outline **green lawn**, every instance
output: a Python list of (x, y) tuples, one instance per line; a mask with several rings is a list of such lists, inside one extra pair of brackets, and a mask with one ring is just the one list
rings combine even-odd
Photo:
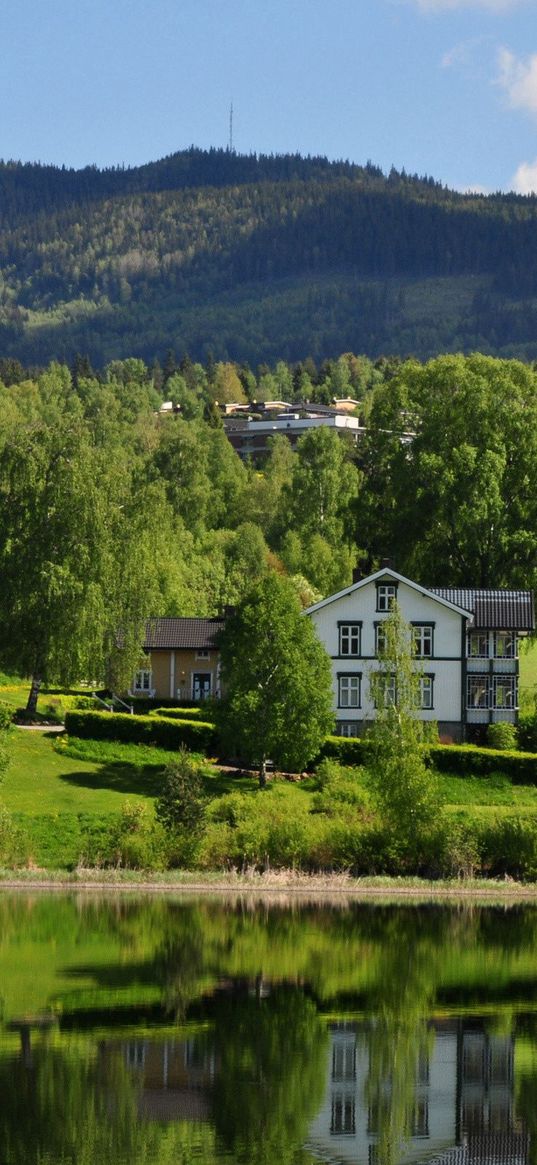
[(49, 813), (75, 813), (82, 812), (98, 814), (119, 812), (126, 796), (134, 800), (145, 800), (156, 793), (156, 786), (141, 778), (136, 781), (137, 771), (130, 765), (101, 764), (59, 754), (55, 749), (55, 737), (46, 733), (13, 728), (13, 759), (2, 785), (2, 800), (10, 812), (34, 815)]

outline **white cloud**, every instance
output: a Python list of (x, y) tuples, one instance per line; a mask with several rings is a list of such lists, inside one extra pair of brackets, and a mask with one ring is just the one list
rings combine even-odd
[(492, 192), (490, 188), (479, 184), (470, 184), (464, 187), (460, 186), (456, 188), (461, 193), (465, 194), (488, 195)]
[(490, 47), (490, 43), (494, 41), (490, 35), (482, 35), (475, 37), (469, 38), (456, 44), (453, 48), (445, 52), (441, 60), (441, 66), (446, 69), (452, 68), (463, 69), (470, 67), (475, 71), (477, 62), (482, 58), (484, 48)]
[(519, 59), (508, 49), (504, 47), (499, 51), (499, 70), (498, 83), (505, 90), (510, 108), (519, 109), (537, 115), (537, 53), (532, 55), (525, 60)]
[(517, 193), (525, 195), (537, 192), (537, 158), (532, 163), (524, 162), (521, 163), (510, 181), (509, 188)]

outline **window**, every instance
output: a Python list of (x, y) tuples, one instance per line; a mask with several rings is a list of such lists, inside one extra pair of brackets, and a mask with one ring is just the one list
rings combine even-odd
[(332, 1097), (332, 1109), (330, 1130), (331, 1134), (348, 1135), (355, 1135), (355, 1099), (353, 1094), (338, 1093), (334, 1093)]
[(494, 699), (493, 706), (496, 709), (514, 709), (517, 705), (517, 689), (515, 676), (507, 675), (508, 676), (495, 677), (493, 683), (493, 695)]
[(375, 648), (377, 656), (381, 656), (385, 653), (387, 644), (385, 631), (383, 623), (377, 623), (375, 627)]
[(414, 655), (419, 658), (431, 658), (433, 655), (433, 631), (434, 629), (432, 624), (414, 624), (412, 627), (412, 645)]
[(397, 593), (397, 589), (396, 585), (390, 584), (377, 584), (377, 611), (389, 612), (396, 599)]
[(338, 674), (338, 706), (344, 708), (360, 708), (361, 686), (361, 676), (358, 674)]
[(419, 705), (422, 710), (431, 710), (434, 706), (434, 676), (430, 675), (424, 675), (419, 678)]
[(396, 704), (396, 678), (394, 674), (382, 673), (375, 673), (373, 680), (374, 703), (376, 707), (386, 707)]
[(468, 675), (467, 680), (467, 705), (469, 709), (486, 709), (489, 705), (488, 692), (489, 694), (489, 677), (486, 675)]
[(208, 650), (204, 649), (200, 649), (196, 651), (196, 660), (203, 660), (208, 661), (210, 658), (210, 654)]
[(135, 675), (132, 692), (138, 694), (144, 694), (149, 695), (152, 690), (152, 671), (149, 669), (140, 669)]
[(516, 633), (499, 631), (494, 633), (494, 656), (497, 658), (516, 658), (517, 652), (517, 638)]
[(481, 631), (471, 631), (468, 635), (468, 658), (488, 658), (489, 652), (488, 633)]
[(342, 736), (340, 737), (354, 738), (358, 736), (358, 725), (356, 721), (339, 721), (336, 725), (336, 729), (337, 735)]
[(358, 657), (360, 653), (361, 623), (339, 623), (339, 652), (340, 656), (345, 656)]
[(336, 1081), (349, 1080), (354, 1080), (356, 1077), (356, 1038), (352, 1036), (345, 1040), (338, 1039), (333, 1045), (332, 1056), (332, 1080)]

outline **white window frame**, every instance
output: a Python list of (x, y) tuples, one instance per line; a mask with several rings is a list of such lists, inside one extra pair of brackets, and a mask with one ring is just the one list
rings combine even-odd
[(384, 628), (384, 622), (377, 622), (375, 626), (375, 654), (378, 656), (382, 656), (386, 649), (386, 640)]
[[(467, 653), (467, 657), (470, 659), (482, 659), (489, 658), (489, 635), (487, 631), (473, 630), (468, 632)], [(485, 643), (485, 650), (472, 651), (472, 646), (475, 640), (482, 639)]]
[(361, 706), (361, 673), (338, 673), (337, 679), (338, 683), (338, 708), (346, 708), (359, 709)]
[(419, 677), (419, 706), (421, 710), (434, 710), (434, 675), (424, 675)]
[[(397, 686), (395, 673), (381, 671), (376, 673), (376, 678), (377, 682), (374, 689), (374, 702), (376, 708), (383, 707), (395, 706), (397, 701)], [(381, 704), (377, 697), (377, 689), (381, 689), (378, 694), (383, 699)]]
[[(494, 634), (494, 658), (499, 659), (516, 659), (518, 655), (518, 647), (516, 631), (496, 631)], [(503, 640), (508, 650), (503, 649), (499, 650), (499, 646)]]
[[(467, 692), (466, 694), (468, 710), (487, 710), (490, 706), (490, 678), (488, 674), (474, 673), (468, 673), (467, 678)], [(484, 698), (477, 703), (470, 698), (472, 689), (476, 690), (482, 687)]]
[[(500, 675), (493, 676), (492, 692), (493, 698), (493, 708), (496, 710), (505, 710), (514, 711), (518, 705), (518, 696), (516, 676), (511, 674)], [(498, 689), (505, 688), (509, 694), (503, 702), (498, 702)]]
[(336, 725), (338, 736), (346, 738), (358, 738), (358, 723), (355, 721), (340, 721)]
[(356, 621), (340, 622), (338, 626), (339, 636), (339, 656), (347, 658), (358, 658), (361, 654), (361, 632), (362, 624)]
[(379, 583), (377, 586), (377, 611), (382, 612), (389, 613), (397, 598), (397, 586), (394, 584), (387, 584)]
[(205, 649), (197, 649), (195, 657), (196, 661), (210, 661), (210, 654), (209, 650)]
[(412, 623), (412, 644), (413, 654), (415, 658), (432, 658), (434, 653), (434, 625), (431, 623)]
[(152, 668), (140, 668), (134, 675), (131, 693), (134, 695), (141, 695), (151, 697), (156, 693), (153, 687)]

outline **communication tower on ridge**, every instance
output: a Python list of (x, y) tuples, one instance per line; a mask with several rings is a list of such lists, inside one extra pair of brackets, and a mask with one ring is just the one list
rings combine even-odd
[(230, 106), (229, 127), (229, 152), (233, 154), (233, 105), (232, 101)]

